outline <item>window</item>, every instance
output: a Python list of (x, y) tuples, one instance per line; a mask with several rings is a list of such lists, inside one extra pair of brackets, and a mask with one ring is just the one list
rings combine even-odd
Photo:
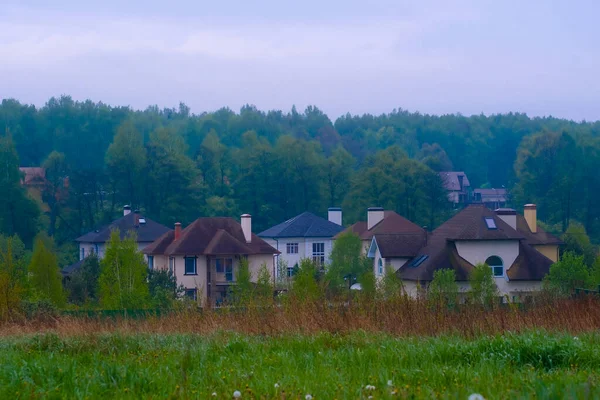
[(197, 300), (197, 289), (195, 288), (191, 289), (185, 289), (185, 296), (190, 299), (195, 300)]
[(169, 272), (171, 272), (174, 276), (175, 272), (174, 270), (175, 266), (175, 261), (174, 257), (169, 257)]
[(423, 263), (428, 257), (428, 255), (420, 255), (422, 256), (418, 256), (410, 265), (412, 267), (417, 267)]
[(298, 243), (287, 243), (286, 246), (286, 250), (287, 254), (297, 254), (298, 252)]
[(290, 267), (288, 265), (287, 270), (287, 277), (290, 278), (294, 276), (295, 275), (298, 268), (298, 264), (296, 263), (294, 266)]
[(85, 257), (85, 248), (82, 247), (80, 250), (81, 256), (80, 254), (80, 258), (82, 261)]
[(502, 260), (498, 257), (496, 256), (492, 256), (487, 259), (485, 263), (492, 268), (493, 272), (494, 277), (500, 277), (504, 276), (504, 269)]
[(383, 263), (381, 258), (379, 258), (378, 263), (378, 275), (383, 275)]
[(497, 227), (495, 221), (492, 217), (485, 217), (485, 222), (488, 229), (493, 230), (497, 229)]
[(197, 261), (196, 257), (186, 257), (184, 258), (185, 262), (185, 270), (184, 274), (187, 275), (197, 275), (196, 262)]
[(233, 280), (233, 270), (232, 259), (227, 259), (225, 260), (229, 262), (226, 262), (225, 267), (225, 280), (228, 282), (232, 282)]
[(154, 269), (154, 257), (152, 255), (148, 255), (147, 258), (148, 263), (148, 267), (150, 270)]
[(321, 266), (325, 264), (325, 258), (324, 243), (313, 243), (312, 246), (312, 256), (313, 262), (314, 262)]
[(225, 280), (229, 282), (234, 281), (233, 272), (233, 258), (215, 258), (214, 262), (216, 273), (221, 274), (225, 274)]

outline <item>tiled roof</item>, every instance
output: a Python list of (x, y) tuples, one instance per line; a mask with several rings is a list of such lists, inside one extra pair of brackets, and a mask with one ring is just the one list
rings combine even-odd
[(258, 234), (261, 237), (273, 238), (294, 237), (332, 237), (341, 232), (344, 228), (324, 218), (315, 215), (309, 212), (305, 212), (284, 222), (274, 226)]
[(334, 236), (334, 239), (336, 239), (342, 234), (350, 232), (360, 236), (367, 230), (367, 222), (365, 221), (359, 221), (350, 226), (341, 232)]
[(73, 273), (79, 269), (83, 264), (85, 260), (86, 259), (83, 259), (76, 262), (75, 263), (65, 267), (61, 270), (61, 273), (64, 275), (69, 275)]
[[(443, 269), (454, 269), (457, 281), (468, 281), (470, 273), (474, 267), (459, 255), (454, 243), (443, 240), (437, 243), (431, 243), (420, 251), (416, 257), (405, 264), (397, 272), (399, 276), (402, 280), (415, 281), (431, 281), (435, 271)], [(412, 266), (414, 261), (423, 256), (428, 256), (421, 264), (416, 267)]]
[(549, 259), (529, 245), (525, 243), (521, 242), (519, 248), (519, 255), (510, 268), (506, 272), (509, 279), (514, 281), (523, 280), (542, 280), (545, 275), (549, 273), (550, 266), (554, 263)]
[(439, 173), (443, 181), (445, 189), (451, 191), (460, 191), (461, 189), (460, 185), (459, 176), (463, 176), (463, 191), (465, 187), (469, 187), (470, 183), (466, 174), (462, 171), (447, 171), (445, 172), (441, 172)]
[(375, 234), (374, 238), (380, 253), (383, 258), (406, 257), (413, 257), (417, 255), (419, 251), (426, 243), (427, 239), (426, 236), (427, 234), (424, 230), (420, 233), (394, 234)]
[(145, 223), (139, 223), (137, 227), (135, 224), (135, 213), (130, 213), (101, 228), (95, 231), (90, 232), (76, 239), (77, 242), (94, 243), (104, 243), (109, 241), (111, 232), (116, 229), (119, 230), (122, 239), (126, 237), (129, 231), (135, 232), (137, 236), (137, 241), (142, 243), (147, 242), (153, 242), (162, 235), (171, 229), (139, 214), (137, 214), (141, 220), (145, 220)]
[[(474, 204), (465, 208), (434, 231), (434, 236), (441, 236), (449, 240), (517, 240), (522, 239), (525, 237), (515, 230), (502, 220), (498, 215), (481, 204)], [(489, 229), (486, 223), (486, 218), (492, 219), (497, 229)]]
[(279, 252), (254, 233), (251, 237), (251, 243), (246, 243), (241, 224), (232, 218), (220, 217), (212, 218), (199, 218), (183, 230), (179, 239), (174, 242), (174, 233), (170, 232), (164, 235), (155, 242), (145, 248), (143, 252), (147, 254), (186, 255), (209, 255), (232, 254), (248, 255), (259, 254), (275, 254)]
[(558, 245), (563, 244), (561, 240), (553, 235), (548, 233), (541, 228), (538, 223), (536, 234), (531, 231), (527, 222), (523, 215), (517, 215), (517, 229), (520, 233), (524, 235), (527, 243), (531, 245)]

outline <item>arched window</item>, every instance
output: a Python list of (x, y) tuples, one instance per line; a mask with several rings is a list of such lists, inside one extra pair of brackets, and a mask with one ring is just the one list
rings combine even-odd
[(381, 258), (379, 258), (378, 263), (378, 273), (379, 275), (383, 275), (383, 263)]
[(499, 277), (504, 276), (504, 269), (503, 262), (501, 258), (497, 256), (492, 256), (487, 259), (485, 263), (492, 268), (493, 274), (495, 277)]

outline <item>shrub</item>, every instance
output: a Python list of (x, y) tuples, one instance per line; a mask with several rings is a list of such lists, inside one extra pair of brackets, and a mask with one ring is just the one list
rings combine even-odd
[(308, 259), (302, 259), (300, 262), (299, 270), (294, 279), (290, 293), (297, 301), (306, 302), (315, 301), (320, 298), (322, 293), (317, 280), (319, 275), (318, 268), (312, 260)]
[(458, 286), (456, 282), (456, 277), (454, 269), (441, 269), (434, 272), (433, 280), (431, 282), (428, 288), (428, 299), (433, 305), (454, 307), (457, 303), (458, 291)]
[(183, 296), (185, 289), (183, 285), (177, 285), (176, 277), (172, 273), (171, 271), (162, 269), (155, 269), (148, 272), (148, 284), (151, 300), (154, 307), (161, 308), (172, 308), (175, 303), (174, 302), (179, 300)]
[(62, 285), (62, 277), (59, 268), (56, 255), (52, 252), (50, 239), (38, 236), (35, 241), (33, 254), (29, 267), (29, 277), (34, 295), (36, 299), (48, 301), (59, 307), (66, 305), (66, 295)]
[(383, 299), (393, 299), (399, 297), (403, 294), (403, 286), (402, 281), (391, 266), (387, 266), (383, 277), (380, 282), (378, 287), (380, 295)]
[(469, 293), (471, 301), (475, 304), (488, 305), (493, 305), (495, 300), (499, 295), (498, 288), (494, 280), (492, 268), (485, 264), (477, 264), (471, 273), (469, 277), (471, 289)]
[(545, 287), (559, 295), (568, 296), (572, 294), (576, 288), (582, 288), (589, 287), (591, 283), (590, 275), (584, 260), (584, 256), (579, 256), (572, 252), (566, 252), (559, 261), (552, 265), (548, 274), (544, 280)]

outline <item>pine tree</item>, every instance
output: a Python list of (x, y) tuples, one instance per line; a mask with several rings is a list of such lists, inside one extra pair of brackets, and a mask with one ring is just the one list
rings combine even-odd
[(51, 242), (46, 244), (44, 238), (38, 236), (35, 241), (32, 258), (29, 267), (29, 278), (33, 292), (34, 298), (48, 301), (59, 307), (66, 305), (66, 294), (62, 285), (62, 279), (56, 256), (51, 249)]

